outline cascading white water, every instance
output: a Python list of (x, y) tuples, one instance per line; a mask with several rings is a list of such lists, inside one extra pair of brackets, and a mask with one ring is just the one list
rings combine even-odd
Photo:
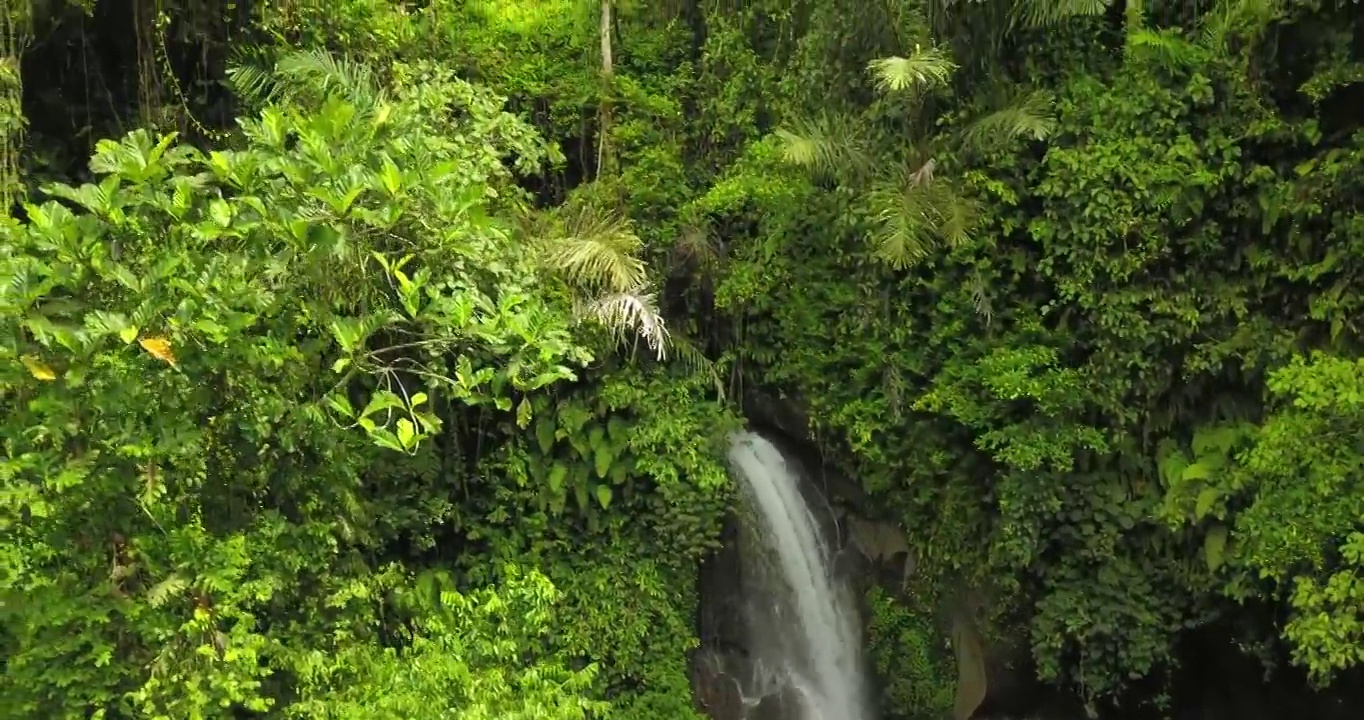
[(771, 560), (769, 571), (745, 567), (745, 590), (749, 595), (749, 620), (754, 666), (769, 669), (768, 687), (756, 689), (763, 694), (779, 692), (783, 686), (799, 691), (802, 707), (799, 720), (871, 720), (867, 684), (863, 666), (859, 618), (848, 588), (832, 575), (832, 555), (814, 514), (801, 492), (797, 474), (777, 447), (757, 434), (740, 433), (733, 437), (728, 459), (738, 475), (749, 514), (748, 535), (757, 546), (749, 549)]

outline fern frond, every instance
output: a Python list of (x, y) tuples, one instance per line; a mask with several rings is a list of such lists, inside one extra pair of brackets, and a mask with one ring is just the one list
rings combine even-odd
[(1017, 27), (1034, 28), (1053, 27), (1075, 18), (1096, 16), (1104, 14), (1111, 4), (1111, 0), (1019, 0), (1013, 7), (1013, 24)]
[(924, 49), (916, 47), (915, 52), (908, 57), (895, 56), (870, 60), (868, 70), (873, 76), (878, 90), (884, 93), (908, 93), (917, 94), (946, 84), (957, 67), (942, 50), (935, 48)]
[(780, 128), (775, 133), (782, 142), (782, 158), (787, 163), (808, 169), (818, 174), (829, 177), (843, 177), (856, 176), (866, 172), (873, 164), (857, 125), (839, 116), (823, 116), (816, 119), (799, 119), (792, 123), (792, 129)]
[(563, 233), (546, 240), (546, 261), (549, 267), (571, 284), (582, 288), (617, 293), (628, 292), (646, 283), (647, 271), (643, 262), (636, 257), (641, 243), (626, 219), (587, 208), (563, 211)]
[(1203, 16), (1200, 31), (1199, 44), (1208, 49), (1221, 52), (1229, 51), (1231, 38), (1238, 38), (1251, 42), (1258, 40), (1270, 25), (1282, 18), (1285, 12), (1283, 0), (1220, 0), (1214, 9)]
[(1168, 68), (1189, 67), (1201, 65), (1208, 56), (1208, 48), (1188, 40), (1175, 31), (1166, 29), (1140, 29), (1127, 33), (1125, 51), (1129, 58), (1151, 61)]
[(964, 130), (962, 137), (966, 145), (979, 149), (989, 147), (1003, 140), (1015, 139), (1046, 140), (1057, 127), (1057, 121), (1052, 111), (1053, 99), (1049, 93), (1038, 91), (1024, 96), (1021, 100), (976, 120)]
[(380, 103), (384, 94), (379, 80), (366, 64), (351, 61), (323, 50), (306, 50), (291, 52), (282, 56), (275, 65), (274, 76), (284, 92), (312, 93), (322, 97), (339, 96), (359, 107), (371, 107)]
[(578, 304), (576, 315), (582, 320), (592, 320), (611, 332), (622, 343), (628, 342), (631, 331), (644, 341), (660, 361), (666, 359), (669, 345), (669, 334), (664, 319), (658, 309), (656, 297), (642, 285), (625, 292), (609, 293)]

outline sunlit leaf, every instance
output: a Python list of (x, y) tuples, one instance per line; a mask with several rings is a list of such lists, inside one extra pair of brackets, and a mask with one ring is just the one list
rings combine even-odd
[(25, 355), (20, 358), (21, 362), (34, 378), (43, 381), (54, 381), (57, 377), (55, 372), (47, 365), (37, 358), (31, 355)]
[(176, 366), (176, 358), (172, 350), (172, 347), (168, 339), (157, 337), (144, 337), (138, 339), (138, 344), (149, 354), (173, 367)]

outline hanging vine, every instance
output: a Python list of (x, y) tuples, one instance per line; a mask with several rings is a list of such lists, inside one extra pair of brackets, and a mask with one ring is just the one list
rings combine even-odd
[(162, 89), (157, 58), (157, 48), (161, 35), (159, 19), (163, 13), (162, 0), (133, 0), (132, 7), (134, 18), (137, 76), (137, 99), (139, 113), (143, 126), (162, 127), (164, 119), (162, 115)]
[(4, 0), (4, 12), (0, 14), (0, 199), (8, 211), (22, 194), (20, 175), (20, 155), (25, 127), (22, 103), (23, 93), (21, 66), (22, 54), (32, 38), (31, 30), (32, 8), (29, 0)]
[[(205, 138), (224, 143), (228, 137), (226, 133), (210, 128), (194, 115), (190, 102), (178, 78), (167, 51), (167, 35), (171, 20), (167, 13), (158, 11), (155, 28), (155, 50), (161, 66), (161, 70), (174, 97), (182, 124), (192, 127)], [(207, 58), (202, 61), (207, 67)]]

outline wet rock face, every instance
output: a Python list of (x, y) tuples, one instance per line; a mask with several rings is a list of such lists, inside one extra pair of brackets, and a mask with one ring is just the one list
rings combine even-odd
[(772, 428), (791, 439), (802, 443), (810, 441), (810, 418), (804, 402), (800, 398), (778, 396), (759, 392), (750, 392), (743, 398), (744, 412), (749, 419), (759, 425)]
[(742, 570), (738, 548), (738, 519), (732, 516), (727, 519), (721, 535), (722, 549), (704, 560), (699, 567), (699, 600), (697, 629), (702, 648), (721, 652), (742, 651), (746, 643), (746, 634), (743, 610)]
[(743, 691), (744, 678), (752, 678), (755, 669), (747, 658), (739, 654), (701, 650), (693, 657), (693, 694), (696, 709), (712, 720), (798, 720), (808, 717), (806, 701), (799, 691), (789, 687), (783, 687), (765, 696), (746, 698)]
[(759, 701), (745, 720), (796, 720), (807, 716), (805, 712), (805, 700), (797, 691), (788, 688), (776, 694), (765, 696)]
[(694, 658), (693, 663), (693, 695), (696, 709), (713, 720), (745, 720), (745, 707), (738, 679), (724, 670), (724, 661), (711, 658)]
[(692, 657), (692, 684), (694, 707), (712, 720), (746, 720), (741, 680), (746, 660), (746, 635), (743, 614), (742, 578), (737, 545), (738, 526), (737, 519), (730, 517), (722, 533), (723, 548), (705, 560), (699, 568), (700, 603), (698, 608), (697, 629), (701, 647)]

